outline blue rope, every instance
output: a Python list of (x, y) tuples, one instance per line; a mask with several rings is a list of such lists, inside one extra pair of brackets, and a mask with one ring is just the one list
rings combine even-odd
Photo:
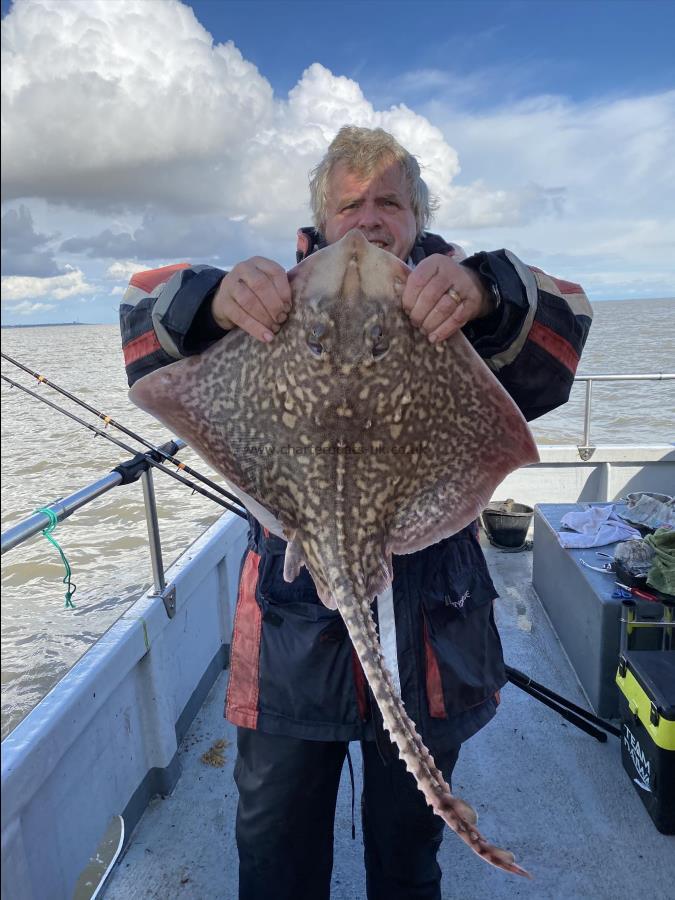
[(77, 589), (75, 584), (71, 580), (71, 576), (72, 572), (71, 567), (63, 550), (58, 542), (52, 535), (58, 523), (58, 518), (55, 512), (49, 507), (44, 507), (36, 510), (36, 512), (41, 513), (47, 516), (49, 520), (49, 525), (41, 532), (44, 536), (58, 551), (65, 568), (65, 575), (63, 579), (63, 584), (68, 586), (65, 595), (65, 608), (76, 608), (72, 601), (72, 597)]

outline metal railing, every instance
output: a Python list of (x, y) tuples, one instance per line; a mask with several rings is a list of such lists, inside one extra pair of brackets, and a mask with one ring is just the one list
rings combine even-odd
[[(55, 513), (59, 522), (69, 517), (73, 513), (93, 500), (104, 494), (122, 482), (122, 474), (113, 471), (99, 480), (79, 490), (64, 498), (57, 500), (47, 506)], [(29, 538), (48, 527), (50, 519), (45, 513), (37, 512), (2, 533), (1, 544), (1, 555), (22, 543)]]
[(584, 429), (583, 444), (579, 447), (580, 451), (593, 448), (590, 442), (593, 383), (597, 382), (620, 381), (654, 381), (675, 380), (675, 373), (651, 373), (647, 374), (629, 374), (623, 375), (615, 374), (581, 375), (575, 377), (575, 382), (586, 382), (584, 416)]
[[(160, 535), (152, 474), (150, 464), (146, 463), (145, 469), (140, 472), (143, 488), (143, 493), (154, 586), (157, 593), (161, 595), (166, 586), (162, 556)], [(124, 475), (120, 471), (114, 470), (104, 477), (64, 498), (56, 500), (48, 507), (55, 515), (58, 522), (63, 521), (76, 511), (125, 481)], [(36, 512), (2, 534), (1, 541), (1, 553), (3, 554), (44, 529), (50, 524), (50, 518), (45, 512)], [(185, 442), (176, 438), (158, 447), (160, 454), (174, 454), (186, 446)], [(138, 460), (134, 459), (127, 462), (138, 465)]]

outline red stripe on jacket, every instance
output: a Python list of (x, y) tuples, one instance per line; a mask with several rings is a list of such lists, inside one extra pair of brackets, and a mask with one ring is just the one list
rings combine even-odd
[(183, 269), (189, 268), (189, 263), (178, 263), (146, 271), (135, 273), (130, 280), (130, 284), (150, 294), (157, 286), (165, 282), (176, 272)]
[(537, 322), (534, 322), (528, 335), (529, 340), (541, 347), (554, 357), (574, 374), (576, 371), (579, 361), (579, 355), (568, 341), (549, 328)]
[(432, 718), (447, 718), (447, 713), (445, 708), (440, 670), (430, 639), (426, 619), (424, 622), (424, 643), (426, 670), (426, 685), (429, 713)]
[(144, 333), (127, 344), (123, 350), (124, 354), (125, 366), (127, 367), (139, 359), (159, 350), (161, 346), (154, 330), (151, 330)]
[(258, 580), (259, 554), (249, 550), (243, 567), (239, 587), (239, 594), (235, 616), (231, 649), (230, 674), (225, 711), (226, 718), (235, 725), (254, 729), (257, 728), (259, 692), (259, 662), (262, 624), (262, 614), (255, 595)]

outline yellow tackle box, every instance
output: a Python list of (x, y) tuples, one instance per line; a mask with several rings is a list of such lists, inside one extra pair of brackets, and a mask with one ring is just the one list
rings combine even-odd
[(675, 650), (634, 650), (625, 652), (620, 658), (616, 679), (620, 692), (620, 706), (622, 725), (622, 758), (623, 764), (657, 829), (664, 834), (675, 834)]

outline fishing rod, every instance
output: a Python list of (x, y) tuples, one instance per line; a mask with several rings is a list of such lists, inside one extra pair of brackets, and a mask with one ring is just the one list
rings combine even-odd
[(147, 453), (138, 454), (135, 448), (131, 447), (103, 430), (89, 423), (72, 413), (1, 373), (1, 378), (12, 386), (17, 388), (82, 425), (96, 435), (102, 436), (135, 457), (139, 456), (144, 458), (148, 464), (156, 468), (202, 495), (215, 502), (242, 518), (248, 518), (245, 512), (175, 472), (153, 458), (154, 449)]
[(621, 730), (610, 723), (598, 717), (536, 681), (517, 669), (507, 665), (505, 669), (508, 680), (514, 685), (556, 711), (570, 722), (602, 742), (606, 741), (606, 735), (592, 726), (597, 725), (604, 731), (621, 738)]
[(41, 374), (32, 370), (2, 351), (1, 357), (33, 377), (40, 383), (48, 386), (96, 416), (104, 422), (105, 426), (111, 425), (168, 461), (176, 465), (179, 469), (196, 478), (227, 498), (243, 509), (243, 505), (238, 498), (211, 479), (203, 475), (165, 451), (153, 444), (115, 420), (110, 416), (98, 410), (67, 390), (54, 383)]

